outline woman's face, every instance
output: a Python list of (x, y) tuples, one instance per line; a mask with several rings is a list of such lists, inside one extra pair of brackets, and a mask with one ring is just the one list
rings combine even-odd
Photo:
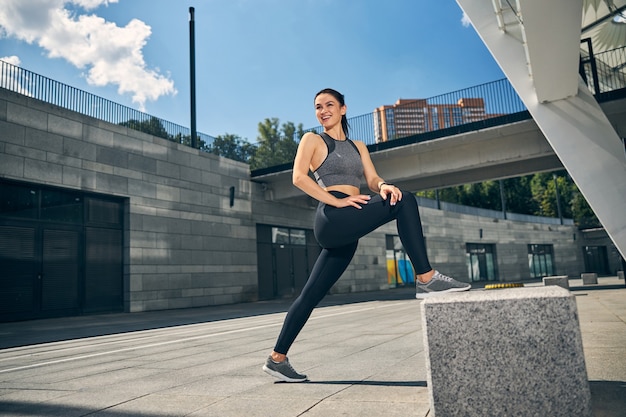
[(315, 99), (315, 106), (316, 116), (321, 125), (326, 129), (330, 129), (336, 125), (341, 123), (342, 116), (346, 113), (346, 105), (341, 106), (337, 100), (332, 94), (324, 93), (319, 95)]

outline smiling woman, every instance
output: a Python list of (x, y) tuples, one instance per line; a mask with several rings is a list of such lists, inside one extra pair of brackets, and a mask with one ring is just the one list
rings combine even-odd
[[(349, 128), (346, 115), (347, 109), (343, 95), (334, 89), (325, 89), (317, 93), (314, 101), (316, 117), (323, 127), (321, 134), (306, 132), (299, 144), (293, 167), (293, 184), (311, 197), (319, 201), (314, 222), (315, 237), (322, 249), (302, 292), (290, 308), (273, 351), (262, 368), (265, 372), (285, 382), (302, 382), (307, 380), (307, 376), (294, 370), (285, 356), (314, 309), (346, 270), (356, 251), (359, 239), (392, 220), (396, 220), (399, 236), (415, 269), (416, 275), (416, 298), (425, 298), (436, 294), (470, 290), (470, 285), (455, 280), (434, 270), (429, 263), (416, 199), (413, 195), (388, 183), (378, 175), (364, 142), (349, 140)], [(360, 193), (362, 178), (374, 195)], [(315, 175), (316, 182), (309, 175), (310, 170)]]

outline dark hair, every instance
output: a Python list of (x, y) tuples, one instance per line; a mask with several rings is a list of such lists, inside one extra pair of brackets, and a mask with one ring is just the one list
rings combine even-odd
[[(330, 88), (326, 88), (318, 92), (315, 96), (315, 98), (322, 94), (329, 94), (333, 96), (338, 102), (340, 106), (345, 106), (345, 100), (344, 95), (335, 90)], [(349, 126), (347, 118), (344, 113), (341, 120), (342, 129), (347, 139), (349, 136)]]

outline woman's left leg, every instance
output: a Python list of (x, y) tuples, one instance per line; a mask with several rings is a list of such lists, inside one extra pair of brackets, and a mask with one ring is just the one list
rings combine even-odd
[(358, 242), (354, 242), (338, 248), (322, 249), (317, 259), (310, 275), (301, 293), (289, 309), (274, 349), (274, 352), (285, 355), (299, 333), (305, 324), (313, 310), (343, 273), (349, 264), (356, 250)]

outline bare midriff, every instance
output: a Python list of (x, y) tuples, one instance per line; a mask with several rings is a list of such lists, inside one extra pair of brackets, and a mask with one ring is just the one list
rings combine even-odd
[(334, 185), (325, 188), (326, 191), (338, 191), (348, 195), (356, 195), (360, 194), (360, 189), (351, 185)]

